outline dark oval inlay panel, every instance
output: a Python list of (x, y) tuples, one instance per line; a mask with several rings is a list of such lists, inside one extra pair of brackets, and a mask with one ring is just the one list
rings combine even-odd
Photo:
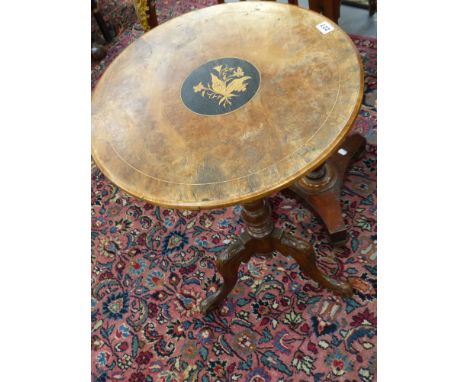
[(206, 115), (218, 115), (227, 113), (236, 110), (251, 100), (258, 90), (260, 82), (260, 75), (256, 67), (244, 60), (236, 58), (220, 58), (206, 63), (196, 69), (187, 77), (182, 86), (181, 91), (181, 97), (185, 105), (191, 110), (196, 113)]

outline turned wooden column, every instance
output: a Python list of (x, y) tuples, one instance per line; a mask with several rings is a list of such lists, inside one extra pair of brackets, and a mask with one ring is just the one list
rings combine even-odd
[(273, 230), (274, 226), (271, 217), (271, 207), (267, 200), (268, 199), (260, 199), (260, 200), (242, 205), (242, 210), (241, 215), (246, 225), (245, 229), (252, 237), (260, 239), (268, 236)]

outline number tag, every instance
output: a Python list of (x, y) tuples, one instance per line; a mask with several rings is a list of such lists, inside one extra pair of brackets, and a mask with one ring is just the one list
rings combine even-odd
[(325, 21), (317, 25), (316, 24), (316, 28), (323, 34), (326, 34), (334, 30), (334, 27), (329, 23)]
[(341, 147), (338, 151), (339, 154), (343, 156), (347, 155), (348, 152), (346, 152), (348, 151), (342, 148)]

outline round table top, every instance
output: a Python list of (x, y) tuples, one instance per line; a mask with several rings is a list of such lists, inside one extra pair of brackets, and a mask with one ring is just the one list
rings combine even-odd
[(171, 207), (192, 209), (221, 207), (254, 200), (280, 190), (323, 163), (337, 148), (348, 132), (359, 110), (363, 89), (363, 73), (358, 52), (348, 35), (335, 24), (320, 14), (295, 6), (268, 2), (239, 2), (212, 6), (185, 14), (158, 26), (135, 41), (118, 56), (106, 71), (93, 92), (92, 103), (92, 155), (97, 165), (110, 180), (127, 192), (148, 202)]

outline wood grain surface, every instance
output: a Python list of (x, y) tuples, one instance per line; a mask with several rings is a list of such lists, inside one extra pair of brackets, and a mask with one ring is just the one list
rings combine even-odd
[[(127, 192), (150, 203), (171, 207), (193, 209), (221, 207), (255, 200), (285, 187), (321, 164), (331, 155), (347, 134), (359, 110), (363, 89), (363, 73), (358, 52), (347, 34), (329, 20), (314, 12), (290, 5), (267, 2), (239, 2), (213, 6), (188, 13), (167, 22), (145, 34), (124, 50), (107, 69), (95, 89), (92, 99), (92, 152), (95, 162), (110, 180)], [(260, 74), (260, 84), (253, 98), (234, 111), (219, 115), (203, 115), (192, 112), (182, 101), (180, 88), (193, 71), (212, 60), (229, 57), (244, 60), (256, 67)], [(329, 22), (335, 29), (323, 35), (315, 26), (324, 21)], [(200, 99), (209, 95), (199, 90)], [(242, 86), (238, 87), (234, 97), (242, 92)]]

